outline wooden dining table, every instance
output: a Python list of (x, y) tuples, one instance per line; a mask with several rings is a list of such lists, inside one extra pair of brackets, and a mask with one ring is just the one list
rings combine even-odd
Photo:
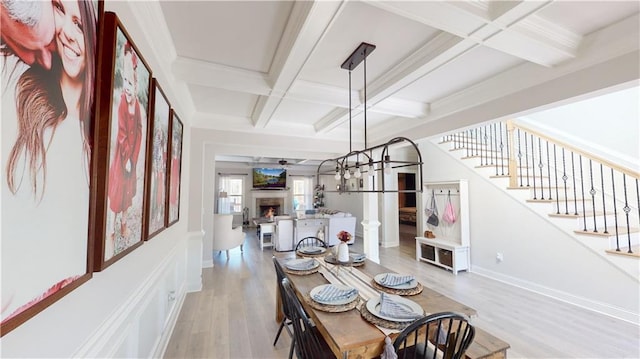
[[(315, 309), (305, 299), (313, 288), (329, 283), (320, 272), (307, 275), (286, 274), (292, 284), (305, 310), (313, 320), (317, 328), (337, 358), (376, 358), (382, 353), (386, 336), (380, 329), (363, 318), (357, 308), (345, 312), (333, 313)], [(478, 316), (475, 310), (444, 295), (428, 287), (423, 284), (423, 291), (419, 294), (405, 297), (417, 303), (428, 313), (434, 313), (448, 311), (460, 313), (472, 318)], [(476, 332), (475, 337), (471, 345), (466, 352), (466, 357), (471, 359), (482, 358), (490, 358), (495, 359), (506, 358), (509, 344), (475, 326)], [(394, 272), (383, 266), (367, 259), (363, 265), (356, 268), (373, 279), (376, 274)], [(276, 257), (283, 266), (286, 261), (296, 257), (294, 252), (277, 253)], [(278, 290), (277, 292), (276, 321), (280, 322), (283, 317)], [(398, 333), (388, 335), (393, 341)], [(318, 261), (323, 261), (323, 257), (318, 257)], [(344, 272), (351, 268), (343, 268)]]

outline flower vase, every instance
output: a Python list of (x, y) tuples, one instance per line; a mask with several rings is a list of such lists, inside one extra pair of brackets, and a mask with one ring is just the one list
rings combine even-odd
[(337, 257), (339, 262), (348, 262), (349, 260), (349, 250), (348, 246), (346, 242), (341, 242), (338, 246), (338, 255)]

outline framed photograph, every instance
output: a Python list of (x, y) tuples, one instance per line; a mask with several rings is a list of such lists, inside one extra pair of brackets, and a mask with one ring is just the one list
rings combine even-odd
[(121, 258), (143, 243), (145, 223), (144, 201), (147, 188), (145, 179), (147, 152), (150, 140), (148, 109), (150, 105), (151, 71), (129, 35), (114, 13), (106, 12), (104, 16), (104, 25), (101, 41), (102, 56), (99, 65), (100, 72), (97, 111), (98, 120), (95, 131), (97, 149), (94, 154), (95, 205), (96, 213), (93, 222), (96, 247), (94, 254), (94, 271), (102, 270)]
[(152, 121), (150, 129), (151, 141), (149, 156), (147, 160), (149, 187), (145, 210), (147, 218), (146, 222), (147, 226), (145, 239), (149, 239), (156, 235), (166, 228), (165, 222), (167, 203), (166, 199), (168, 190), (168, 178), (167, 174), (169, 135), (170, 105), (164, 93), (158, 83), (157, 79), (153, 79), (152, 103), (153, 103), (151, 114)]
[(183, 127), (182, 123), (174, 111), (172, 111), (171, 134), (170, 144), (171, 150), (171, 161), (169, 172), (170, 181), (169, 184), (169, 201), (168, 205), (169, 209), (167, 219), (167, 227), (175, 223), (179, 220), (180, 199), (181, 169), (182, 149)]
[[(102, 20), (103, 3), (96, 1), (69, 1), (56, 4), (35, 1), (20, 3), (10, 10), (1, 8), (10, 14), (2, 24), (3, 31), (1, 113), (2, 178), (0, 256), (1, 269), (0, 312), (0, 336), (7, 334), (91, 278), (92, 274), (92, 237), (89, 230), (92, 165), (92, 152), (95, 148), (92, 131), (95, 121), (93, 113), (97, 84), (96, 79), (99, 24)], [(38, 20), (42, 28), (50, 26), (49, 30), (30, 37), (25, 27), (11, 16), (13, 10), (40, 14)], [(34, 36), (41, 43), (52, 44), (40, 50), (48, 56), (34, 56), (25, 44), (34, 42)], [(69, 42), (76, 44), (72, 57), (66, 48)], [(5, 28), (21, 30), (5, 33)]]

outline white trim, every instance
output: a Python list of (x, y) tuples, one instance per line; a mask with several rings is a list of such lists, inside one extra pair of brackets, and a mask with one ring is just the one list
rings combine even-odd
[(544, 286), (531, 282), (502, 274), (474, 265), (472, 267), (473, 273), (535, 293), (542, 295), (570, 304), (606, 315), (638, 325), (640, 321), (640, 314), (631, 312), (627, 310), (605, 303), (599, 302)]
[(170, 313), (165, 323), (164, 329), (153, 352), (153, 358), (164, 358), (169, 341), (173, 332), (186, 297), (186, 291), (183, 285), (179, 291), (179, 298), (173, 309)]

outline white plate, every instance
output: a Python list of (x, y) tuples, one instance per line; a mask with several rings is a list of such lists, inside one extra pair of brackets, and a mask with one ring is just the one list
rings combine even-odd
[(319, 301), (313, 297), (326, 287), (332, 285), (338, 288), (343, 289), (349, 289), (353, 288), (348, 286), (337, 284), (324, 284), (314, 288), (310, 291), (310, 295), (311, 299), (319, 303), (327, 305), (342, 305), (350, 303), (358, 297), (358, 292), (351, 296), (343, 299), (331, 301)]
[(362, 253), (350, 253), (350, 258), (354, 260), (354, 263), (356, 263), (365, 262), (363, 261), (367, 258), (366, 257), (360, 260), (355, 260), (353, 256), (355, 255), (359, 255)]
[(391, 286), (381, 283), (382, 279), (389, 273), (380, 273), (374, 277), (375, 282), (385, 287), (395, 289), (411, 289), (416, 288), (418, 283), (416, 279), (414, 279), (407, 283), (402, 284), (395, 286)]
[(292, 268), (292, 264), (294, 266), (297, 264), (303, 263), (309, 260), (309, 259), (302, 258), (300, 259), (293, 259), (285, 263), (285, 265), (288, 269), (293, 270), (299, 270), (297, 271), (304, 270), (309, 270), (317, 268), (320, 264), (318, 262), (314, 260), (314, 263), (312, 267), (307, 269), (301, 269), (293, 267)]
[[(411, 322), (417, 319), (415, 318), (404, 318), (406, 319), (388, 317), (380, 314), (380, 297), (378, 296), (367, 301), (366, 306), (367, 309), (370, 313), (379, 318), (395, 322)], [(396, 303), (408, 310), (409, 310), (418, 315), (424, 315), (424, 311), (421, 306), (417, 303), (403, 297), (391, 295)]]
[(309, 254), (319, 254), (324, 253), (326, 252), (326, 248), (322, 247), (317, 247), (314, 246), (310, 247), (303, 247), (298, 250), (302, 253)]

